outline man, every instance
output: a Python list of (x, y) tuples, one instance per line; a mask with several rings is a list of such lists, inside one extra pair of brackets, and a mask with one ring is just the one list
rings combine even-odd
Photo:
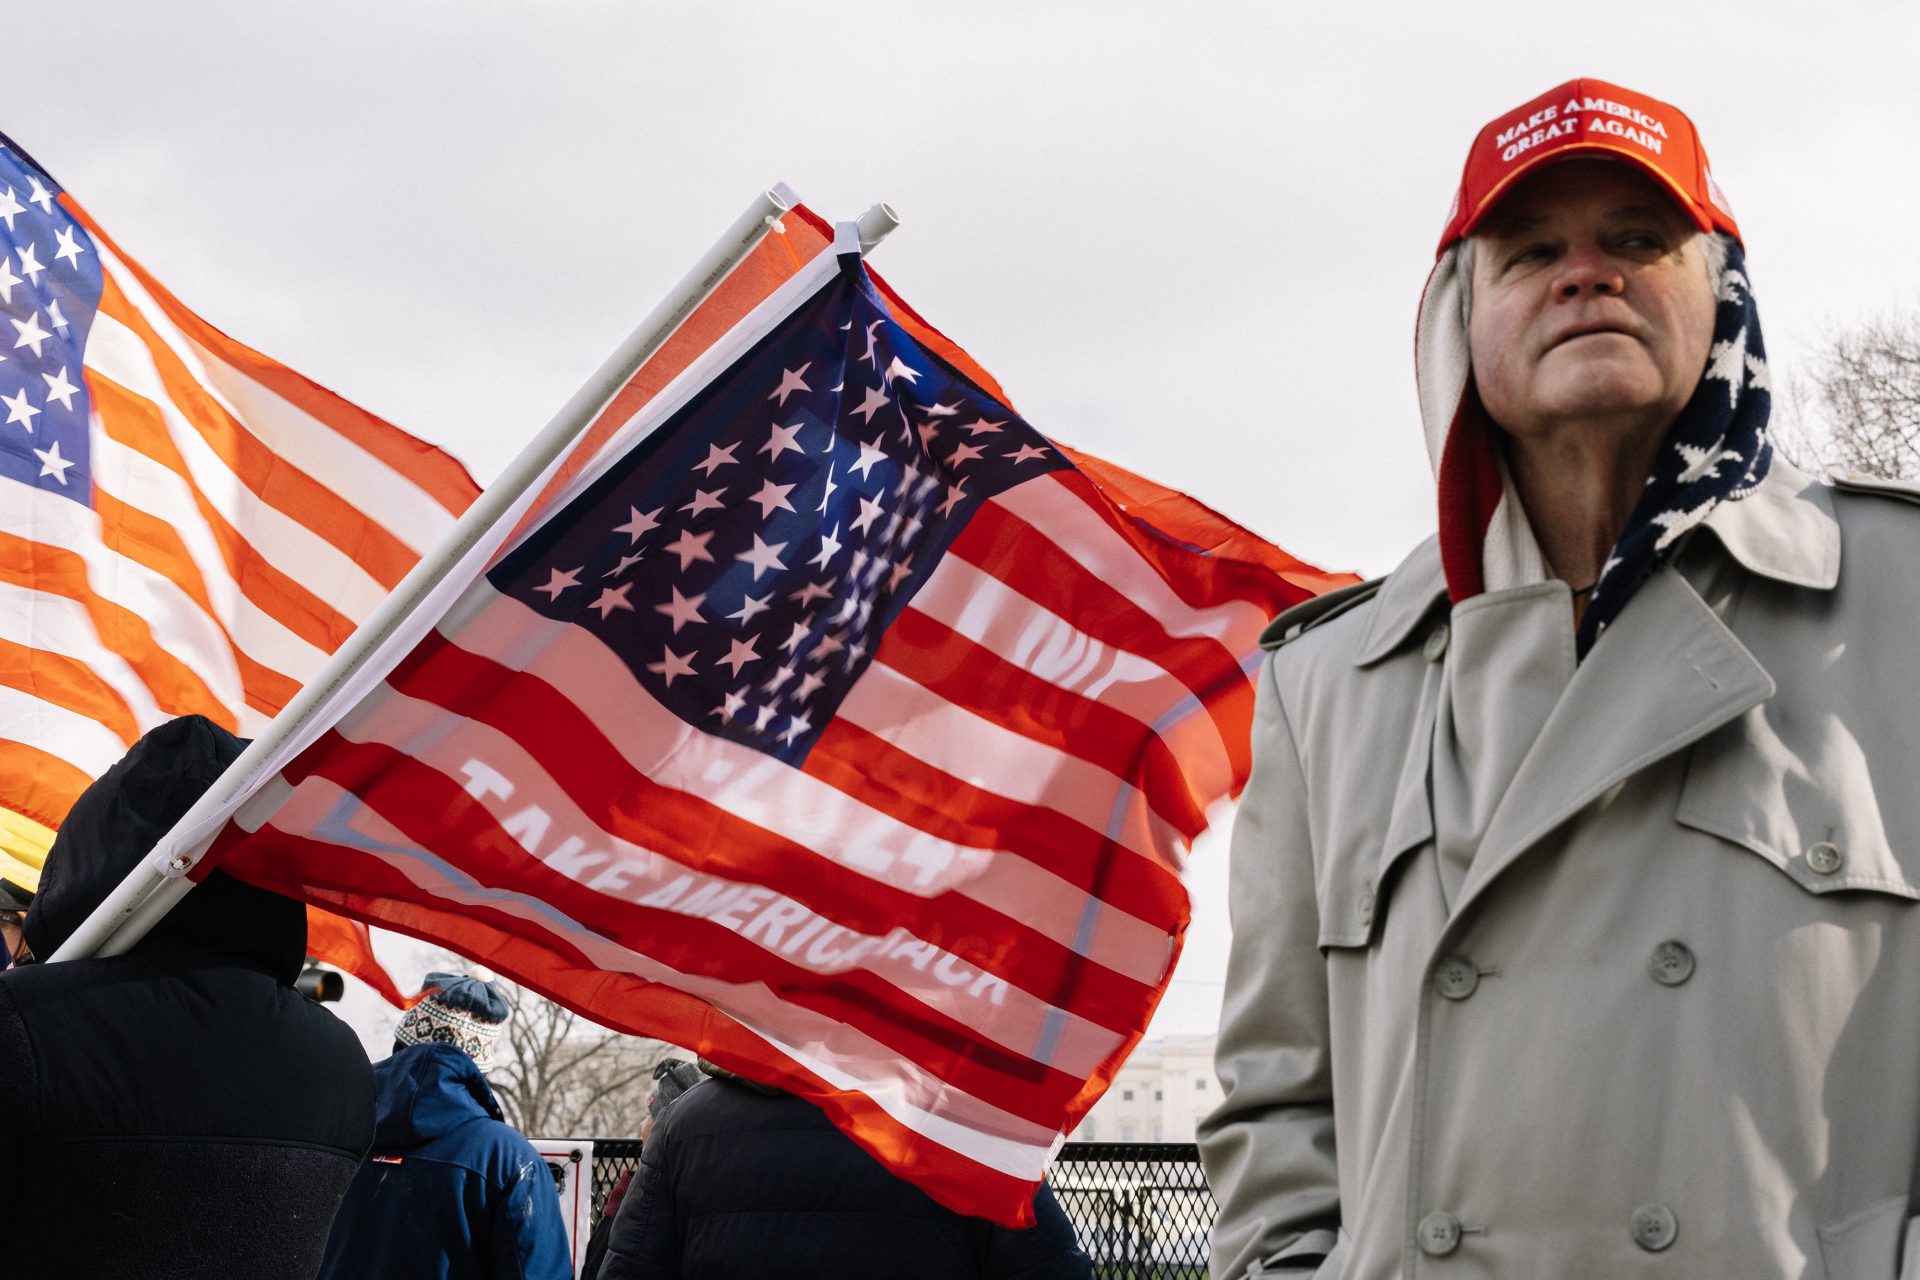
[[(214, 871), (125, 955), (19, 966), (0, 974), (0, 1228), (6, 1276), (66, 1280), (191, 1277), (201, 1280), (312, 1277), (319, 1263), (333, 1213), (373, 1135), (372, 1070), (351, 1029), (293, 988), (306, 951), (306, 917), (303, 905)], [(194, 715), (154, 728), (76, 801), (49, 852), (25, 927), (25, 944), (42, 960), (52, 955), (242, 751), (242, 740)]]
[(1666, 104), (1596, 80), (1562, 85), (1486, 126), (1474, 143), (1421, 310), (1416, 370), (1440, 491), (1440, 531), (1386, 579), (1309, 603), (1270, 630), (1255, 733), (1255, 767), (1233, 835), (1234, 941), (1217, 1063), (1226, 1096), (1200, 1137), (1221, 1212), (1214, 1234), (1214, 1274), (1343, 1277), (1483, 1276), (1920, 1277), (1920, 1007), (1912, 976), (1920, 972), (1920, 683), (1913, 679), (1920, 493), (1889, 482), (1813, 483), (1771, 451), (1766, 367), (1737, 227), (1686, 116)]
[(619, 1209), (598, 1280), (728, 1280), (776, 1276), (806, 1280), (1092, 1280), (1091, 1264), (1076, 1243), (1071, 1225), (1044, 1184), (1034, 1202), (1036, 1226), (1015, 1231), (947, 1209), (889, 1171), (839, 1129), (812, 1103), (779, 1089), (749, 1081), (702, 1060), (699, 1067), (713, 1078), (696, 1085), (663, 1110), (642, 1152), (639, 1173)]
[(512, 1011), (489, 972), (477, 968), (469, 975), (428, 973), (423, 998), (399, 1021), (392, 1056), (373, 1067), (378, 1091), (373, 1146), (339, 1209), (320, 1276), (333, 1280), (572, 1280), (574, 1263), (561, 1208), (548, 1167), (529, 1142), (506, 1122), (484, 1076), (493, 1064), (493, 1046)]

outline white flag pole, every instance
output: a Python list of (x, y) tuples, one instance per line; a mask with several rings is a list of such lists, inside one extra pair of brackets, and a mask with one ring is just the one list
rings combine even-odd
[[(477, 545), (543, 477), (612, 398), (771, 231), (784, 231), (778, 221), (798, 200), (784, 182), (763, 193), (463, 515), (430, 555), (425, 556), (144, 859), (99, 905), (48, 961), (125, 953), (194, 885), (186, 876), (206, 850), (231, 804), (284, 760), (277, 758), (307, 744), (295, 742), (334, 692), (389, 636), (447, 574), (474, 552)], [(881, 203), (859, 219), (862, 249), (878, 243), (899, 223), (890, 208)]]

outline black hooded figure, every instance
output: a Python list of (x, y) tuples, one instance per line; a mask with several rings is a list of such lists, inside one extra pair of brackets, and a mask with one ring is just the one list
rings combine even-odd
[[(320, 1264), (332, 1217), (373, 1135), (372, 1069), (353, 1032), (293, 989), (307, 943), (302, 904), (214, 871), (124, 956), (22, 965), (0, 974), (0, 1274), (25, 1280), (312, 1277)], [(34, 956), (49, 957), (240, 753), (244, 742), (200, 716), (177, 719), (148, 733), (74, 804), (47, 858), (25, 936)]]

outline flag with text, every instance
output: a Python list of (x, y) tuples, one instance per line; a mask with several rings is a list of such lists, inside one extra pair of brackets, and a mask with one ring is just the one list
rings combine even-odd
[(1189, 913), (1180, 867), (1210, 808), (1245, 781), (1258, 633), (1276, 610), (1349, 579), (1302, 565), (1182, 496), (1056, 446), (1018, 416), (968, 359), (869, 275), (844, 236), (784, 281), (595, 448), (406, 653), (388, 655), (385, 679), (244, 802), (208, 860), (258, 884), (453, 947), (610, 1026), (671, 1041), (816, 1101), (865, 1148), (948, 1206), (1010, 1222), (1023, 1219), (1049, 1159), (1139, 1038), (1171, 975)]

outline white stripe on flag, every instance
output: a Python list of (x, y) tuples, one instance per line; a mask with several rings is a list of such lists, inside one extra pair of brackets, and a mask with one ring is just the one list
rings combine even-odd
[(98, 776), (118, 761), (128, 748), (116, 734), (96, 720), (4, 685), (0, 685), (0, 737), (26, 744), (72, 764), (90, 776)]
[(63, 597), (0, 582), (0, 638), (26, 648), (52, 651), (84, 665), (122, 697), (140, 728), (146, 730), (170, 718), (158, 708), (148, 688), (128, 662), (104, 644), (83, 605)]
[[(244, 701), (242, 681), (230, 643), (215, 621), (170, 578), (105, 547), (98, 514), (64, 497), (21, 486), (11, 489), (0, 507), (0, 532), (71, 552), (81, 558), (86, 569), (88, 590), (96, 597), (139, 616), (147, 625), (157, 645), (197, 676), (228, 710), (237, 710)], [(47, 641), (16, 639), (29, 647), (50, 648), (88, 664), (117, 688), (124, 680), (140, 681), (123, 662), (117, 675), (84, 652)], [(145, 729), (159, 722), (159, 712), (142, 716), (135, 702), (136, 717)], [(95, 645), (104, 645), (82, 611), (81, 617)]]
[(200, 515), (187, 484), (176, 473), (138, 452), (109, 439), (96, 427), (94, 460), (95, 480), (100, 489), (136, 509), (154, 516), (176, 530), (201, 577), (216, 614), (224, 621), (236, 647), (261, 665), (297, 680), (319, 669), (327, 652), (298, 636), (244, 593), (230, 573), (213, 532)]
[(154, 404), (161, 414), (197, 488), (267, 563), (283, 572), (351, 620), (366, 617), (388, 593), (386, 588), (349, 556), (298, 521), (265, 502), (231, 470), (169, 396), (151, 354), (135, 332), (104, 312), (96, 315), (87, 345), (87, 368)]
[(265, 387), (182, 332), (136, 278), (102, 246), (101, 258), (125, 297), (198, 382), (276, 456), (351, 502), (419, 556), (434, 548), (455, 519), (429, 492), (345, 435)]

